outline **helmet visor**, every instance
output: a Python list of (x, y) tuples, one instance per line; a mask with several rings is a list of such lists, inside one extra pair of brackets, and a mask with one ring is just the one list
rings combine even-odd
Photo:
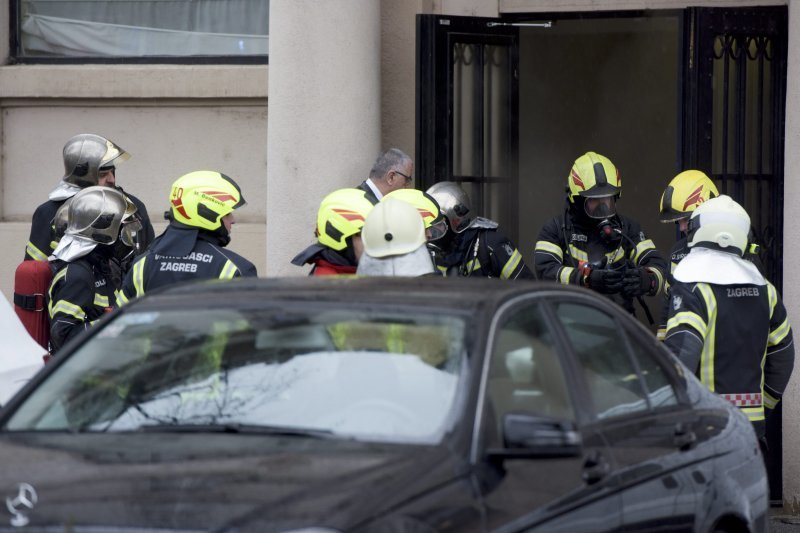
[(596, 219), (603, 219), (611, 217), (616, 214), (616, 203), (615, 196), (603, 196), (605, 197), (585, 198), (584, 205), (584, 210), (589, 217)]
[(133, 248), (137, 248), (138, 241), (137, 237), (142, 228), (141, 223), (136, 219), (131, 219), (131, 220), (124, 222), (120, 233), (120, 240), (127, 246)]
[(446, 234), (448, 229), (447, 224), (445, 219), (442, 219), (436, 222), (435, 222), (428, 228), (426, 230), (427, 241), (433, 241), (437, 240), (441, 238)]

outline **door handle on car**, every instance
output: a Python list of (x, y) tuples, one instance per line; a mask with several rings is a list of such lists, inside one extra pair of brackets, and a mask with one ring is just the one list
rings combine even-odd
[(596, 483), (605, 477), (610, 471), (610, 466), (609, 464), (601, 453), (597, 451), (591, 451), (585, 459), (583, 467), (582, 479), (589, 485)]
[(690, 450), (697, 442), (697, 436), (684, 422), (678, 422), (675, 427), (673, 441), (676, 446), (682, 451)]

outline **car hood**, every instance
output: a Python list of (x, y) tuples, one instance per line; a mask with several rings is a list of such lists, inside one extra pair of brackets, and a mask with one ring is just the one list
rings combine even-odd
[[(67, 526), (76, 531), (91, 528), (151, 528), (175, 530), (214, 530), (277, 531), (322, 525), (346, 530), (406, 500), (410, 494), (419, 494), (455, 476), (456, 466), (445, 447), (379, 444), (316, 438), (215, 434), (0, 434), (0, 495), (13, 503), (22, 482), (31, 486), (36, 493), (33, 509), (15, 506), (30, 523), (29, 527)], [(16, 516), (4, 507), (0, 512), (0, 528), (8, 527)]]

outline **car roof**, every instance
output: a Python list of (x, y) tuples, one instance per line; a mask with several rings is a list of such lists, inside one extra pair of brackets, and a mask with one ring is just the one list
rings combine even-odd
[[(553, 283), (526, 281), (506, 281), (482, 278), (403, 277), (308, 276), (280, 278), (240, 278), (228, 281), (210, 281), (179, 284), (147, 295), (138, 301), (137, 310), (145, 310), (151, 308), (204, 306), (204, 302), (217, 302), (230, 303), (234, 306), (247, 305), (265, 301), (278, 302), (335, 302), (388, 303), (435, 308), (450, 308), (466, 310), (497, 307), (505, 301), (519, 295), (553, 290), (566, 291), (576, 290)], [(579, 290), (584, 294), (591, 291)]]

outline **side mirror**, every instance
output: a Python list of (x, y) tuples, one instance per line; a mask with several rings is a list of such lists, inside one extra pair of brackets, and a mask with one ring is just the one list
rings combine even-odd
[(488, 453), (490, 457), (500, 459), (523, 458), (548, 458), (571, 457), (579, 456), (582, 452), (582, 442), (580, 434), (572, 421), (530, 414), (509, 413), (503, 416), (503, 437), (504, 447), (500, 449), (490, 449)]

